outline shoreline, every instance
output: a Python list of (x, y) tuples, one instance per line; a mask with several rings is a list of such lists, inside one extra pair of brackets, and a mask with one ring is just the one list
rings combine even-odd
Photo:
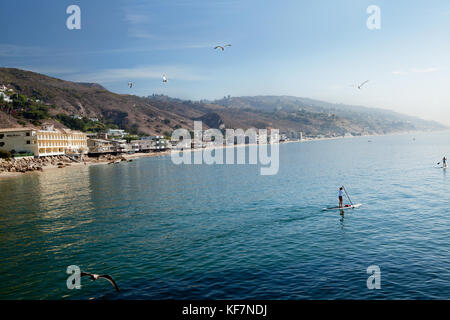
[(95, 158), (90, 158), (90, 160), (79, 162), (75, 162), (65, 163), (64, 166), (54, 165), (54, 164), (42, 166), (42, 170), (37, 170), (22, 172), (10, 172), (6, 171), (0, 172), (0, 179), (16, 178), (22, 176), (29, 174), (44, 174), (49, 171), (64, 168), (76, 168), (82, 166), (113, 164), (123, 162), (128, 162), (128, 161), (140, 158), (161, 156), (170, 154), (170, 151), (162, 151), (164, 152), (150, 153), (142, 153), (126, 154), (99, 159)]
[[(6, 171), (0, 172), (0, 179), (16, 178), (26, 174), (35, 173), (44, 174), (48, 171), (63, 168), (67, 168), (83, 166), (114, 164), (127, 161), (128, 162), (141, 158), (165, 156), (171, 154), (173, 150), (172, 149), (164, 151), (149, 153), (142, 153), (142, 152), (130, 154), (124, 154), (117, 156), (111, 156), (104, 158), (90, 158), (90, 160), (82, 162), (71, 162), (62, 167), (57, 165), (43, 165), (41, 170), (37, 170), (22, 172), (10, 172)], [(356, 136), (338, 137), (309, 138), (301, 140), (290, 140), (280, 143), (280, 145), (290, 143), (302, 143), (318, 141), (334, 140), (351, 138), (376, 137), (392, 135), (407, 134), (433, 132), (435, 131), (413, 131), (411, 132), (395, 132), (387, 134), (376, 134)], [(257, 144), (250, 144), (228, 145), (226, 144), (221, 146), (210, 146), (203, 148), (180, 150), (177, 152), (195, 152), (212, 149), (221, 149), (242, 147), (259, 145)], [(442, 132), (446, 130), (438, 130)]]

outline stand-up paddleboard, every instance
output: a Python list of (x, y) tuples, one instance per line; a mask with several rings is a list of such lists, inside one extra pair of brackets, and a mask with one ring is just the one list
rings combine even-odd
[(436, 168), (445, 169), (449, 166), (448, 165), (446, 162), (442, 161), (442, 166), (440, 161), (439, 163), (438, 161), (437, 166)]
[(341, 208), (337, 207), (323, 208), (322, 211), (326, 211), (341, 210), (353, 209), (358, 208), (362, 206), (362, 204), (355, 204), (353, 205), (345, 205), (345, 206)]

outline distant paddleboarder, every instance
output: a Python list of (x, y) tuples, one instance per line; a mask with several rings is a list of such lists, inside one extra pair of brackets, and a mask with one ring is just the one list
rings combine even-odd
[[(339, 210), (343, 212), (344, 210), (358, 208), (362, 206), (362, 204), (361, 203), (353, 204), (353, 203), (350, 198), (346, 189), (344, 186), (340, 186), (338, 191), (339, 205), (336, 207), (323, 208), (322, 210), (324, 211), (335, 210)], [(343, 198), (345, 192), (346, 197), (347, 197), (350, 204), (343, 205)]]
[(339, 208), (343, 208), (343, 188), (342, 185), (339, 189)]
[(442, 160), (443, 164), (443, 167), (446, 168), (447, 166), (447, 161), (446, 163), (447, 160), (445, 156), (444, 156)]

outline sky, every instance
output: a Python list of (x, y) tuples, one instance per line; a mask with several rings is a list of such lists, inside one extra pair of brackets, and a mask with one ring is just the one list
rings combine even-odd
[[(413, 1), (401, 0), (319, 0), (313, 1), (291, 0), (41, 0), (0, 1), (0, 66), (25, 69), (71, 81), (99, 83), (113, 92), (140, 95), (163, 94), (184, 99), (218, 99), (224, 96), (275, 95), (289, 95), (317, 99), (332, 102), (383, 108), (438, 121), (450, 125), (450, 0)], [(70, 15), (66, 11), (70, 5), (78, 5), (81, 11), (81, 29), (68, 30), (66, 23)], [(380, 29), (369, 29), (366, 22), (371, 15), (366, 12), (371, 4), (380, 7)], [(353, 86), (370, 79), (360, 91)], [(223, 51), (213, 47), (232, 43)], [(161, 82), (163, 73), (170, 80), (166, 83)], [(135, 84), (132, 88), (127, 87), (130, 80)]]

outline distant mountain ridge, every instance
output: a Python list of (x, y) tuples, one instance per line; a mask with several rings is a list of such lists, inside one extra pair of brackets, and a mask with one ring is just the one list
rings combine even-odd
[(307, 98), (288, 96), (253, 96), (249, 97), (230, 97), (214, 101), (213, 103), (224, 105), (230, 108), (247, 109), (254, 109), (269, 113), (277, 112), (287, 115), (294, 115), (299, 112), (313, 112), (329, 114), (356, 122), (361, 126), (365, 127), (369, 133), (388, 133), (397, 129), (404, 128), (404, 130), (437, 130), (446, 128), (446, 126), (435, 121), (430, 121), (384, 109), (333, 103)]
[[(59, 126), (70, 126), (69, 116), (75, 115), (84, 119), (97, 119), (107, 126), (117, 126), (133, 133), (166, 135), (178, 128), (193, 129), (193, 120), (202, 120), (204, 130), (211, 127), (240, 128), (276, 128), (283, 132), (302, 132), (306, 135), (343, 135), (347, 133), (358, 134), (383, 134), (393, 132), (420, 130), (439, 130), (447, 127), (433, 121), (427, 121), (386, 110), (336, 104), (304, 98), (280, 96), (231, 97), (213, 101), (192, 101), (173, 98), (162, 95), (153, 95), (146, 97), (114, 93), (95, 83), (77, 83), (63, 80), (24, 70), (8, 68), (0, 68), (0, 86), (4, 85), (21, 95), (12, 103), (0, 102), (0, 128), (5, 127), (38, 126), (41, 122), (53, 122)], [(105, 126), (96, 126), (97, 131)]]

